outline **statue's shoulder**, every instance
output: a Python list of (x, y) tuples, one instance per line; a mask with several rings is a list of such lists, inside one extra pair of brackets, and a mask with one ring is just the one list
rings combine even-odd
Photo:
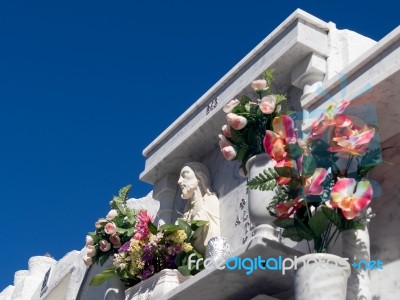
[(211, 193), (213, 194), (205, 194), (203, 197), (204, 201), (219, 201), (219, 199), (215, 193)]

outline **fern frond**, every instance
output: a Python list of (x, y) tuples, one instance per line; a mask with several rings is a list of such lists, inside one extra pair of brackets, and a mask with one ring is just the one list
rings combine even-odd
[(271, 168), (263, 170), (263, 172), (259, 174), (252, 179), (248, 181), (247, 186), (250, 189), (258, 189), (262, 191), (270, 191), (274, 189), (277, 185), (276, 180), (279, 176), (274, 169)]

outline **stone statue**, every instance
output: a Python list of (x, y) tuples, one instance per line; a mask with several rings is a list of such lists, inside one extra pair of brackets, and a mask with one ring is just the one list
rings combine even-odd
[(204, 255), (208, 241), (213, 237), (219, 237), (221, 234), (220, 225), (219, 200), (217, 196), (210, 190), (211, 186), (209, 171), (207, 167), (203, 164), (198, 162), (190, 162), (185, 164), (181, 170), (178, 182), (182, 192), (181, 197), (184, 199), (188, 200), (184, 212), (183, 218), (188, 221), (197, 220), (203, 220), (208, 221), (208, 224), (198, 229), (194, 234), (195, 239), (194, 244), (195, 249)]

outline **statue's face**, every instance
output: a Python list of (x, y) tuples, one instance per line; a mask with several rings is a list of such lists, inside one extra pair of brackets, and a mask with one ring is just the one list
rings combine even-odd
[(180, 187), (182, 192), (181, 197), (181, 198), (186, 199), (191, 199), (193, 196), (197, 187), (198, 187), (198, 181), (193, 170), (190, 167), (186, 166), (182, 168), (178, 182), (178, 184)]

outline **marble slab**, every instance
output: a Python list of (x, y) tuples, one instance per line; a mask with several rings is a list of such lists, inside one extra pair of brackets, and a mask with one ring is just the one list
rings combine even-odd
[[(186, 281), (178, 287), (166, 295), (164, 299), (172, 300), (187, 299), (193, 300), (214, 299), (224, 300), (233, 299), (250, 299), (259, 295), (264, 295), (279, 299), (292, 299), (293, 295), (293, 271), (287, 271), (284, 276), (281, 271), (262, 270), (258, 269), (249, 275), (245, 275), (245, 270), (230, 270), (226, 269), (222, 270), (213, 267), (203, 271)], [(244, 245), (236, 249), (229, 257), (252, 258), (260, 256), (264, 259), (272, 257), (276, 258), (280, 256), (284, 258), (291, 258), (303, 255), (303, 253), (285, 246), (281, 243), (262, 238), (255, 237)]]

